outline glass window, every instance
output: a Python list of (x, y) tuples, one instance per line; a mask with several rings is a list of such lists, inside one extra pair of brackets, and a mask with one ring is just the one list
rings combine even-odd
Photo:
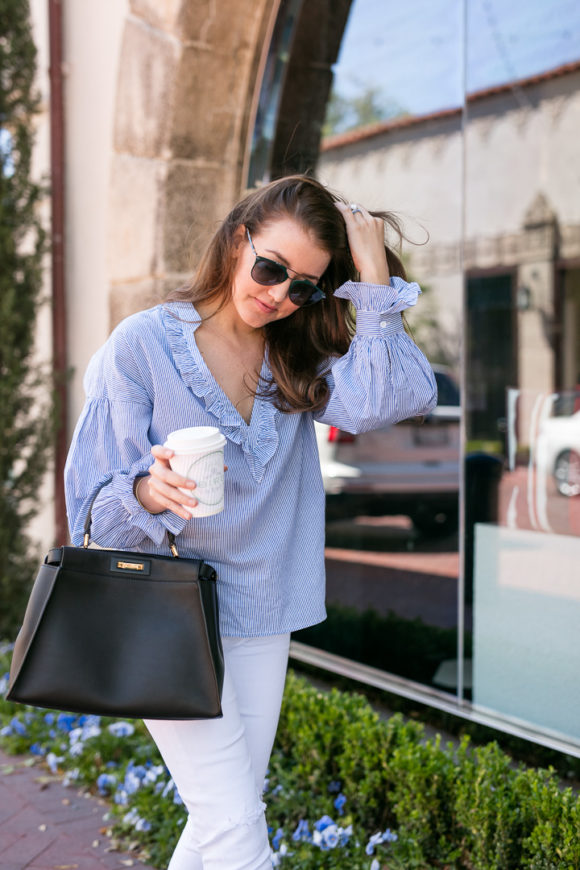
[[(373, 0), (355, 0), (345, 29), (326, 115), (317, 175), (330, 186), (370, 208), (396, 211), (409, 238), (421, 244), (404, 243), (403, 254), (409, 275), (424, 287), (424, 300), (407, 316), (414, 336), (433, 361), (439, 390), (439, 406), (422, 423), (412, 420), (352, 438), (320, 427), (319, 443), (327, 500), (327, 622), (300, 635), (299, 639), (445, 693), (457, 692), (458, 572), (458, 495), (460, 479), (460, 448), (459, 337), (461, 317), (462, 279), (458, 244), (461, 233), (461, 129), (462, 81), (461, 8), (447, 0), (423, 2), (404, 7)], [(433, 184), (444, 166), (447, 188), (445, 200), (434, 196)]]
[[(290, 57), (301, 71), (301, 88), (312, 64), (311, 89), (324, 89), (325, 100), (312, 100), (310, 114), (293, 117), (287, 93), (299, 82), (288, 63), (275, 122), (278, 152), (293, 150), (297, 166), (313, 169), (322, 181), (368, 207), (392, 210), (402, 218), (407, 238), (401, 249), (409, 275), (423, 287), (423, 300), (408, 316), (413, 335), (433, 364), (439, 388), (439, 405), (420, 426), (414, 421), (354, 437), (328, 426), (317, 430), (327, 504), (328, 621), (295, 639), (381, 670), (403, 694), (418, 690), (442, 707), (447, 697), (461, 713), (580, 749), (580, 696), (574, 689), (580, 658), (577, 627), (580, 617), (580, 211), (577, 143), (580, 126), (580, 6), (571, 0), (520, 0), (507, 4), (494, 0), (413, 0), (406, 4), (368, 0), (341, 3), (334, 29), (317, 26), (307, 40), (309, 17), (319, 24), (325, 4), (312, 0), (297, 15)], [(263, 174), (279, 174), (281, 161), (270, 155)], [(309, 165), (314, 129), (320, 140), (318, 159)], [(332, 64), (332, 88), (320, 73), (322, 60)]]
[(573, 688), (580, 661), (577, 627), (580, 610), (577, 566), (580, 562), (580, 498), (575, 494), (575, 449), (580, 448), (580, 416), (575, 417), (579, 338), (577, 264), (580, 238), (579, 181), (570, 161), (569, 138), (580, 123), (580, 8), (566, 1), (503, 4), (486, 0), (468, 4), (466, 58), (468, 92), (464, 125), (465, 177), (463, 196), (465, 215), (465, 459), (466, 501), (465, 596), (473, 613), (473, 705), (580, 742), (580, 695)]

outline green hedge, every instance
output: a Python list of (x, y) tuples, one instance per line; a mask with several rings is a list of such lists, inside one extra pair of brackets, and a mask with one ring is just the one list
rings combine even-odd
[[(322, 692), (290, 671), (265, 792), (275, 867), (315, 870), (322, 867), (349, 870), (411, 870), (415, 868), (491, 870), (580, 870), (580, 802), (570, 789), (563, 790), (552, 770), (536, 770), (515, 764), (495, 743), (473, 748), (466, 737), (458, 746), (425, 739), (422, 726), (397, 715), (382, 720), (362, 695), (337, 691)], [(0, 701), (1, 743), (7, 750), (34, 752), (53, 768), (65, 772), (70, 781), (111, 797), (112, 836), (140, 842), (140, 855), (160, 867), (165, 867), (185, 818), (185, 811), (158, 754), (141, 723), (116, 723), (96, 717), (78, 717), (17, 708)]]

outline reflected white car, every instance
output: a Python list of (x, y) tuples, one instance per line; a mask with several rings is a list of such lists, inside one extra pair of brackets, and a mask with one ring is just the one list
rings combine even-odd
[(327, 519), (363, 514), (380, 515), (399, 513), (409, 516), (417, 528), (424, 532), (447, 532), (456, 528), (458, 512), (460, 430), (460, 400), (458, 387), (450, 371), (437, 365), (434, 370), (439, 392), (439, 404), (424, 420), (411, 419), (392, 426), (354, 436), (331, 426), (316, 424), (317, 438), (324, 484), (327, 497)]
[(540, 427), (536, 448), (536, 462), (538, 469), (553, 476), (558, 492), (564, 496), (571, 497), (580, 495), (580, 410), (570, 416), (554, 417), (545, 420)]

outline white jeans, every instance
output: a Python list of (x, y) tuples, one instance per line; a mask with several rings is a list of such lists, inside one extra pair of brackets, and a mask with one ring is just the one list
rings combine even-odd
[(223, 638), (225, 675), (222, 699), (223, 719), (183, 721), (149, 720), (145, 723), (159, 749), (189, 813), (183, 832), (167, 870), (268, 870), (272, 867), (262, 793), (264, 780), (278, 722), (287, 665), (290, 635), (253, 638)]

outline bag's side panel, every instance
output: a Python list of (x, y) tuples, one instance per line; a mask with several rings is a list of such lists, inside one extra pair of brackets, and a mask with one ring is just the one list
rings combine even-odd
[(6, 697), (10, 700), (20, 700), (18, 696), (18, 680), (20, 672), (43, 616), (46, 607), (49, 600), (60, 569), (56, 566), (43, 564), (40, 568), (29, 597), (22, 625), (15, 642), (10, 669), (9, 687)]
[(217, 682), (219, 687), (220, 697), (223, 688), (224, 672), (224, 660), (222, 644), (219, 626), (219, 611), (217, 589), (217, 581), (200, 579), (199, 585), (206, 622), (208, 641), (215, 668)]

